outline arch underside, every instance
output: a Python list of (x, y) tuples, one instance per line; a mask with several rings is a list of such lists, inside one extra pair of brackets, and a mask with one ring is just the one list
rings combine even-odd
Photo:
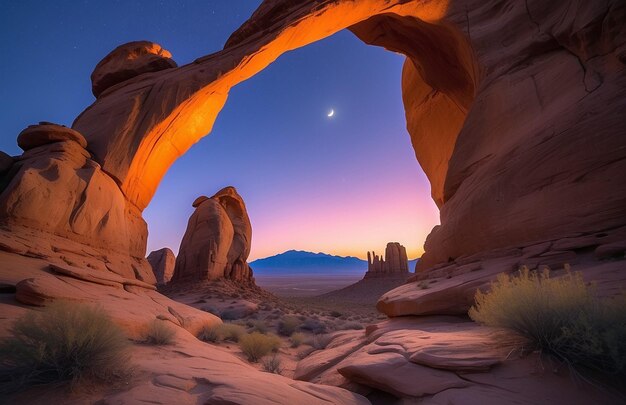
[(347, 28), (368, 44), (376, 45), (408, 56), (402, 82), (408, 125), (417, 158), (431, 182), (433, 197), (440, 206), (443, 202), (443, 185), (448, 162), (457, 135), (474, 95), (476, 69), (466, 40), (458, 30), (442, 21), (447, 7), (447, 1), (372, 1), (346, 1), (303, 2), (299, 5), (279, 7), (267, 2), (229, 39), (224, 50), (179, 68), (143, 75), (109, 89), (76, 119), (73, 128), (84, 134), (89, 143), (88, 147), (107, 173), (116, 180), (127, 199), (141, 211), (147, 206), (163, 176), (173, 162), (210, 131), (217, 115), (226, 101), (230, 88), (256, 74), (277, 59), (281, 54), (319, 40)]
[(222, 51), (200, 58), (185, 66), (141, 75), (109, 88), (75, 120), (73, 127), (86, 136), (92, 156), (118, 185), (128, 204), (140, 212), (146, 207), (169, 166), (200, 139), (208, 134), (232, 87), (256, 74), (283, 54), (348, 28), (364, 42), (407, 55), (401, 82), (408, 130), (417, 159), (429, 179), (433, 198), (441, 210), (441, 224), (429, 236), (421, 266), (427, 266), (477, 252), (504, 247), (517, 247), (574, 234), (582, 234), (624, 226), (626, 199), (623, 134), (626, 129), (621, 117), (626, 108), (624, 63), (625, 33), (619, 16), (624, 14), (626, 5), (616, 0), (608, 0), (606, 6), (593, 2), (578, 4), (574, 14), (568, 2), (493, 0), (329, 0), (307, 1), (266, 0), (246, 23), (230, 37)]

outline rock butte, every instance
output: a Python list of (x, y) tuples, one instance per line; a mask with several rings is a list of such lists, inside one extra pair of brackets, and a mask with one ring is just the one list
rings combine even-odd
[(203, 196), (198, 197), (192, 204), (196, 209), (189, 219), (187, 228), (181, 243), (172, 281), (195, 281), (212, 280), (224, 278), (246, 283), (253, 282), (252, 270), (246, 262), (251, 249), (252, 229), (244, 201), (234, 187), (226, 187), (210, 198)]
[(384, 257), (380, 257), (373, 252), (367, 252), (368, 270), (363, 278), (391, 276), (398, 276), (403, 275), (407, 277), (409, 274), (407, 253), (406, 252), (406, 248), (397, 242), (391, 242), (387, 244)]
[[(15, 299), (26, 305), (43, 305), (57, 298), (100, 303), (134, 337), (140, 324), (156, 318), (177, 325), (177, 342), (183, 347), (175, 363), (141, 364), (151, 378), (109, 400), (118, 403), (162, 400), (183, 403), (202, 401), (246, 403), (368, 403), (363, 397), (334, 387), (299, 382), (255, 371), (234, 357), (208, 345), (201, 345), (190, 335), (202, 324), (220, 322), (216, 317), (175, 302), (154, 291), (155, 277), (145, 257), (147, 228), (141, 215), (170, 165), (210, 130), (232, 87), (256, 74), (284, 53), (348, 29), (365, 42), (407, 55), (402, 74), (402, 90), (408, 131), (417, 160), (430, 181), (433, 198), (441, 210), (441, 224), (430, 233), (415, 278), (448, 283), (416, 292), (414, 283), (389, 292), (378, 304), (389, 316), (463, 312), (468, 291), (488, 281), (496, 273), (526, 263), (535, 266), (571, 263), (591, 279), (604, 279), (607, 293), (624, 287), (623, 262), (600, 263), (599, 258), (624, 258), (626, 219), (625, 74), (626, 52), (625, 2), (616, 0), (587, 2), (490, 0), (365, 0), (303, 1), (265, 0), (248, 21), (230, 36), (223, 50), (177, 68), (167, 51), (149, 41), (120, 46), (94, 69), (92, 87), (98, 99), (75, 119), (71, 130), (47, 122), (27, 129), (19, 138), (25, 152), (14, 158), (0, 153), (0, 282), (15, 287)], [(462, 362), (464, 350), (440, 335), (444, 345), (456, 347), (448, 352), (402, 343), (419, 341), (422, 319), (380, 327), (388, 336), (372, 333), (324, 360), (333, 365), (318, 375), (321, 381), (358, 388), (365, 385), (401, 396), (426, 395), (424, 403), (507, 402), (535, 403), (546, 398), (581, 403), (600, 402), (572, 389), (567, 380), (555, 375), (531, 376), (534, 389), (528, 388), (532, 367), (519, 371), (509, 362), (489, 373), (465, 373), (462, 379), (447, 369), (480, 370), (488, 367), (502, 355), (481, 349), (475, 362)], [(1, 332), (6, 333), (13, 318), (29, 310), (8, 299), (2, 302)], [(393, 365), (427, 382), (421, 389), (393, 376)], [(484, 348), (483, 333), (448, 325)], [(308, 370), (306, 376), (318, 376), (317, 370)], [(137, 64), (125, 60), (136, 54)]]

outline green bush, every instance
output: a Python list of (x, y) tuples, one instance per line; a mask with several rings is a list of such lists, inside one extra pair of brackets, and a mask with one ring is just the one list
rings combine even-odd
[(16, 321), (12, 328), (12, 336), (0, 341), (0, 381), (4, 382), (3, 390), (19, 389), (26, 386), (52, 383), (69, 382), (74, 385), (85, 381), (96, 382), (110, 382), (128, 375), (128, 351), (129, 341), (121, 330), (101, 308), (76, 303), (58, 302), (37, 313), (30, 313)]
[(291, 335), (290, 339), (292, 348), (296, 348), (303, 344), (306, 340), (306, 336), (305, 334), (300, 332), (296, 332)]
[(573, 367), (596, 370), (601, 372), (623, 376), (625, 372), (626, 354), (626, 297), (622, 295), (612, 298), (601, 299), (597, 297), (594, 286), (585, 283), (580, 273), (568, 273), (562, 277), (551, 279), (547, 270), (540, 274), (530, 271), (525, 267), (521, 267), (518, 275), (512, 276), (500, 274), (488, 293), (477, 292), (475, 297), (476, 303), (468, 313), (473, 320), (487, 325), (509, 328), (528, 338), (535, 347), (560, 359)]
[(301, 324), (301, 321), (297, 317), (293, 316), (286, 316), (279, 322), (278, 329), (279, 334), (287, 337), (292, 335)]
[(253, 320), (248, 323), (252, 330), (260, 333), (264, 334), (268, 333), (269, 329), (267, 325), (264, 321), (260, 320)]
[(230, 341), (234, 342), (238, 342), (242, 336), (246, 334), (246, 330), (243, 326), (235, 324), (228, 323), (224, 323), (218, 327), (217, 331), (220, 337), (220, 340)]
[(148, 344), (155, 345), (168, 345), (173, 343), (176, 332), (175, 329), (168, 324), (169, 321), (165, 321), (157, 319), (155, 319), (149, 323), (144, 334), (144, 342)]
[(253, 333), (242, 336), (239, 340), (239, 344), (240, 348), (249, 361), (256, 362), (263, 357), (273, 351), (277, 351), (280, 346), (281, 342), (277, 336), (273, 335), (265, 335), (254, 331)]

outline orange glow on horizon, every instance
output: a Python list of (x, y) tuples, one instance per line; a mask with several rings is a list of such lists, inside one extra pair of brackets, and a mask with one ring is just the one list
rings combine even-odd
[(387, 190), (376, 190), (377, 194), (368, 196), (368, 190), (352, 194), (349, 189), (342, 193), (339, 189), (335, 194), (315, 195), (315, 190), (310, 190), (310, 195), (291, 196), (285, 195), (290, 201), (281, 200), (283, 207), (280, 212), (267, 218), (258, 216), (259, 220), (255, 222), (254, 212), (250, 212), (253, 228), (252, 250), (248, 262), (294, 249), (343, 256), (353, 256), (365, 259), (367, 251), (373, 251), (383, 255), (387, 242), (398, 242), (405, 246), (410, 259), (419, 258), (423, 253), (424, 240), (434, 225), (439, 224), (439, 211), (430, 197), (417, 187), (389, 184)]

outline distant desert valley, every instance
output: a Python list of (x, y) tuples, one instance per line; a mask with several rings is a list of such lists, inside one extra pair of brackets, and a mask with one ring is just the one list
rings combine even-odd
[[(240, 5), (211, 5), (215, 31), (236, 23), (217, 51), (184, 56), (190, 62), (177, 64), (176, 55), (159, 43), (140, 38), (118, 45), (91, 65), (89, 104), (67, 125), (46, 121), (20, 122), (21, 133), (2, 133), (3, 140), (20, 148), (19, 153), (0, 152), (0, 404), (208, 404), (223, 405), (318, 404), (357, 405), (626, 404), (626, 6), (624, 1), (404, 0), (263, 0), (254, 4), (251, 15), (240, 15)], [(398, 72), (404, 148), (422, 177), (440, 222), (430, 223), (420, 245), (405, 235), (419, 234), (396, 190), (425, 188), (383, 173), (384, 188), (354, 163), (361, 158), (378, 171), (402, 157), (382, 153), (391, 136), (373, 143), (361, 126), (353, 131), (372, 153), (336, 157), (323, 132), (342, 125), (342, 114), (355, 113), (339, 101), (324, 110), (315, 129), (303, 116), (282, 116), (278, 129), (290, 119), (322, 149), (297, 155), (285, 142), (264, 138), (257, 114), (240, 101), (248, 82), (265, 80), (282, 58), (346, 32), (362, 43), (393, 53), (402, 63)], [(248, 168), (242, 145), (214, 172), (193, 169), (182, 177), (168, 177), (184, 154), (202, 154), (199, 141), (220, 126), (220, 115), (234, 114), (238, 126), (215, 135), (221, 143), (229, 135), (269, 144), (257, 153), (295, 187), (286, 190), (262, 180), (263, 167)], [(147, 220), (152, 200), (174, 198), (184, 199), (187, 212), (171, 205), (157, 214), (181, 234), (157, 232)], [(293, 85), (288, 71), (280, 82), (255, 96), (270, 109)], [(334, 159), (342, 170), (314, 161), (304, 172), (330, 176), (290, 179), (310, 152)], [(368, 197), (345, 205), (350, 181), (366, 184)], [(307, 188), (319, 191), (299, 212), (286, 202)], [(354, 125), (373, 126), (380, 118), (373, 111), (357, 113)], [(303, 247), (308, 237), (337, 244), (324, 250)], [(301, 56), (301, 62), (324, 72), (327, 62)], [(308, 95), (295, 88), (299, 99), (288, 101), (304, 112)], [(360, 215), (365, 226), (345, 233), (338, 227), (355, 228), (351, 218)], [(379, 211), (381, 218), (363, 215), (367, 203)], [(285, 215), (292, 228), (277, 228), (278, 216)], [(152, 32), (160, 42), (178, 31)], [(178, 18), (156, 7), (145, 14), (163, 12), (162, 20)], [(342, 100), (364, 101), (363, 94), (347, 94)], [(0, 14), (18, 12), (8, 4), (0, 5)], [(374, 80), (358, 85), (382, 92)], [(321, 87), (312, 74), (299, 80)], [(177, 191), (157, 191), (167, 180)], [(9, 58), (2, 64), (19, 66), (19, 58)], [(424, 217), (426, 208), (407, 205)], [(307, 221), (295, 223), (294, 212)]]

